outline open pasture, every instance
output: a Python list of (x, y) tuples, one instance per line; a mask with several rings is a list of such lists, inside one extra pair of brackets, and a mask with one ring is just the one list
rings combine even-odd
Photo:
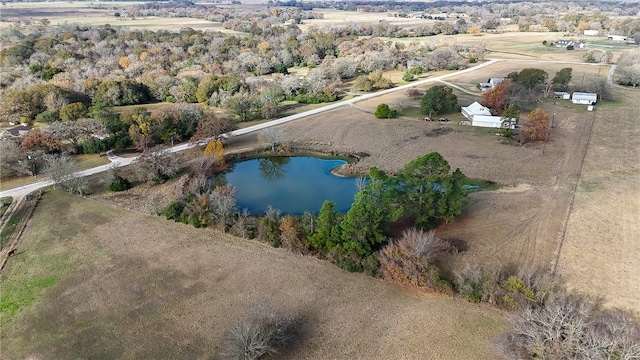
[(369, 24), (373, 26), (382, 21), (392, 24), (403, 26), (413, 25), (432, 24), (434, 20), (429, 20), (418, 18), (406, 17), (408, 18), (395, 17), (393, 12), (377, 13), (371, 12), (345, 11), (330, 9), (314, 9), (314, 12), (318, 12), (323, 14), (323, 19), (310, 19), (304, 20), (300, 27), (303, 31), (307, 31), (310, 27), (321, 28), (336, 26), (346, 26), (352, 24)]
[[(438, 151), (446, 158), (454, 169), (458, 167), (469, 177), (494, 181), (505, 186), (500, 191), (477, 193), (467, 211), (453, 223), (442, 227), (439, 231), (442, 236), (461, 240), (468, 245), (468, 251), (460, 257), (472, 262), (507, 264), (516, 263), (527, 266), (549, 269), (554, 262), (554, 256), (573, 190), (576, 184), (593, 117), (583, 109), (577, 111), (573, 106), (561, 102), (540, 104), (549, 113), (557, 113), (551, 141), (546, 144), (536, 143), (523, 146), (507, 142), (495, 135), (495, 130), (474, 128), (456, 124), (462, 115), (451, 113), (449, 123), (425, 122), (419, 117), (402, 117), (398, 119), (378, 120), (372, 114), (379, 103), (393, 104), (412, 102), (401, 92), (357, 103), (352, 106), (283, 125), (288, 140), (300, 145), (328, 144), (328, 150), (343, 152), (359, 151), (369, 154), (358, 165), (364, 170), (374, 165), (388, 171), (396, 171), (413, 158), (432, 151)], [(255, 134), (235, 139), (239, 148), (255, 140)], [(470, 95), (460, 95), (461, 101), (471, 101), (477, 98)], [(419, 107), (417, 100), (407, 107)]]
[(607, 302), (613, 305), (640, 311), (640, 244), (638, 235), (640, 231), (640, 136), (640, 125), (637, 114), (640, 109), (640, 91), (616, 87), (616, 92), (620, 101), (598, 105), (595, 114), (595, 120), (581, 175), (575, 193), (575, 198), (567, 226), (565, 239), (558, 264), (558, 271), (567, 281), (570, 288), (596, 296), (603, 295), (607, 297)]
[[(145, 29), (153, 31), (161, 30), (178, 31), (182, 28), (188, 27), (198, 30), (204, 31), (208, 30), (234, 34), (239, 34), (239, 32), (223, 28), (221, 23), (208, 21), (203, 19), (187, 18), (141, 17), (114, 17), (115, 13), (139, 3), (134, 2), (118, 3), (102, 3), (98, 4), (86, 2), (57, 2), (35, 3), (9, 3), (2, 8), (2, 22), (0, 22), (0, 29), (11, 26), (11, 20), (20, 20), (24, 26), (40, 26), (42, 18), (50, 21), (49, 26), (59, 26), (67, 24), (78, 24), (94, 26), (110, 25), (126, 27), (132, 29)], [(27, 20), (33, 25), (25, 25)]]
[(588, 48), (582, 49), (568, 50), (552, 46), (548, 46), (541, 44), (545, 40), (550, 43), (562, 39), (577, 39), (573, 36), (565, 36), (561, 33), (551, 32), (493, 32), (489, 33), (483, 33), (478, 36), (468, 34), (448, 35), (439, 35), (424, 37), (411, 37), (398, 39), (384, 38), (386, 40), (391, 40), (404, 43), (417, 42), (421, 44), (436, 44), (467, 45), (484, 44), (486, 50), (485, 57), (494, 58), (516, 59), (525, 60), (544, 60), (565, 61), (582, 62), (585, 54), (589, 50)]
[(269, 304), (297, 317), (296, 334), (289, 349), (278, 355), (278, 359), (334, 359), (343, 358), (398, 359), (410, 354), (418, 358), (459, 359), (464, 358), (499, 359), (493, 351), (493, 341), (506, 328), (504, 313), (495, 309), (444, 296), (420, 293), (359, 274), (348, 273), (327, 262), (295, 254), (263, 244), (185, 225), (58, 192), (47, 192), (37, 209), (17, 254), (11, 258), (0, 285), (2, 292), (1, 334), (3, 359), (124, 358), (175, 358), (208, 359), (219, 357), (224, 333), (253, 304)]
[(515, 60), (507, 60), (501, 61), (473, 72), (451, 77), (447, 79), (448, 82), (466, 84), (475, 87), (478, 83), (487, 81), (488, 79), (496, 77), (504, 77), (511, 72), (515, 71), (519, 71), (525, 68), (536, 68), (544, 70), (549, 74), (549, 79), (553, 78), (557, 72), (563, 68), (572, 68), (572, 78), (569, 87), (579, 85), (586, 79), (597, 77), (606, 79), (611, 65), (597, 64), (585, 64), (539, 61)]

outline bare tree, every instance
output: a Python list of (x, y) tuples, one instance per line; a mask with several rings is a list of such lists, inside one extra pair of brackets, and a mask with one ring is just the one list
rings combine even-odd
[(58, 185), (60, 185), (71, 193), (76, 193), (82, 195), (86, 192), (88, 188), (87, 183), (85, 178), (77, 175), (76, 173), (78, 169), (77, 164), (67, 153), (60, 154), (44, 154), (45, 166), (42, 172), (54, 182), (54, 188)]
[(18, 143), (9, 139), (0, 139), (0, 167), (14, 172), (21, 175), (35, 175), (35, 170), (31, 163), (32, 159), (26, 151), (20, 147)]
[(635, 314), (620, 310), (603, 309), (601, 299), (594, 299), (581, 295), (556, 292), (542, 306), (528, 307), (510, 318), (511, 329), (502, 345), (502, 351), (508, 356), (514, 358), (563, 359), (637, 359), (640, 355), (640, 322)]
[(165, 181), (176, 174), (182, 165), (175, 156), (167, 151), (165, 147), (161, 146), (157, 146), (153, 148), (145, 150), (136, 160), (134, 164), (139, 178), (144, 181), (157, 183)]
[(235, 196), (235, 188), (225, 185), (223, 186), (218, 186), (210, 192), (208, 196), (209, 204), (209, 208), (218, 226), (224, 231), (225, 231), (232, 226), (237, 212)]
[(75, 148), (82, 142), (95, 137), (99, 138), (107, 135), (107, 131), (103, 123), (97, 120), (91, 119), (78, 119), (80, 120), (65, 122), (58, 121), (51, 123), (48, 127), (48, 131), (58, 139), (62, 141), (69, 141)]
[(272, 152), (275, 152), (276, 148), (281, 145), (285, 134), (283, 129), (278, 127), (269, 127), (262, 130), (258, 135), (258, 140), (265, 145), (270, 147)]

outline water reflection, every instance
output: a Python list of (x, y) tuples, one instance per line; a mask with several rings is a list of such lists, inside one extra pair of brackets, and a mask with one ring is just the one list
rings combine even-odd
[(236, 188), (236, 198), (239, 209), (248, 209), (249, 213), (258, 214), (264, 213), (268, 205), (280, 210), (285, 214), (301, 214), (306, 211), (317, 213), (325, 200), (335, 201), (337, 211), (346, 212), (351, 206), (354, 196), (359, 191), (355, 179), (335, 176), (330, 173), (331, 169), (347, 162), (343, 160), (331, 159), (322, 159), (310, 157), (268, 157), (243, 161), (235, 163), (222, 174), (218, 174), (217, 182), (221, 183), (225, 182)]
[(285, 167), (290, 161), (290, 157), (270, 157), (266, 158), (259, 159), (259, 168), (260, 172), (264, 179), (268, 181), (273, 182), (284, 179), (286, 172)]

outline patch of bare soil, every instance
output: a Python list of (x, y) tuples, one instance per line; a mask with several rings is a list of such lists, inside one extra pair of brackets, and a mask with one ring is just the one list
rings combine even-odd
[[(218, 358), (224, 333), (249, 305), (259, 303), (270, 304), (298, 317), (299, 323), (291, 348), (277, 356), (278, 359), (399, 359), (407, 358), (452, 359), (495, 359), (492, 342), (505, 328), (504, 314), (496, 309), (442, 296), (420, 293), (359, 274), (348, 273), (325, 261), (301, 256), (263, 244), (185, 225), (127, 210), (117, 210), (93, 200), (63, 196), (55, 203), (44, 204), (41, 211), (51, 211), (63, 205), (67, 211), (59, 216), (61, 222), (78, 221), (65, 218), (65, 214), (80, 212), (91, 218), (99, 214), (102, 220), (97, 225), (79, 227), (72, 235), (54, 230), (58, 225), (47, 221), (43, 212), (34, 215), (34, 228), (41, 231), (27, 233), (24, 245), (35, 262), (40, 254), (63, 254), (80, 267), (80, 271), (58, 281), (30, 311), (18, 315), (13, 323), (3, 329), (2, 350), (3, 359), (121, 358), (126, 359), (205, 359)], [(31, 236), (48, 237), (37, 247), (28, 247)]]

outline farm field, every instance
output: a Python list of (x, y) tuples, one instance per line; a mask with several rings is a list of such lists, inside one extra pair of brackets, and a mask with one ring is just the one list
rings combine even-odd
[(496, 359), (492, 342), (506, 328), (504, 313), (493, 308), (443, 296), (420, 293), (359, 274), (348, 273), (324, 261), (301, 256), (263, 244), (208, 231), (58, 192), (47, 192), (37, 209), (18, 251), (5, 270), (1, 287), (3, 297), (1, 337), (3, 359), (120, 358), (178, 358), (207, 359), (219, 354), (224, 331), (253, 303), (271, 304), (298, 316), (299, 324), (291, 350), (277, 356), (281, 359), (369, 358), (374, 359), (400, 358), (409, 354), (422, 358), (457, 358)]
[(549, 74), (549, 78), (553, 78), (557, 72), (563, 68), (572, 68), (572, 79), (569, 85), (572, 86), (580, 85), (582, 81), (595, 77), (606, 78), (610, 69), (610, 65), (598, 64), (582, 64), (525, 60), (518, 60), (510, 59), (493, 64), (472, 72), (446, 79), (447, 82), (455, 83), (468, 84), (474, 87), (480, 82), (484, 82), (493, 77), (505, 77), (508, 73), (521, 70), (524, 68), (537, 68), (545, 70)]
[[(557, 269), (572, 288), (598, 295), (606, 295), (609, 304), (640, 310), (637, 295), (640, 283), (635, 275), (640, 271), (640, 244), (636, 242), (640, 215), (639, 187), (637, 162), (640, 152), (637, 136), (640, 126), (632, 114), (637, 112), (638, 104), (634, 102), (637, 92), (616, 88), (621, 100), (601, 103), (595, 112), (586, 112), (583, 107), (559, 100), (541, 103), (541, 107), (550, 114), (556, 114), (551, 140), (546, 144), (530, 144), (524, 147), (502, 144), (491, 129), (476, 129), (455, 124), (428, 123), (409, 117), (391, 120), (377, 120), (371, 115), (378, 103), (405, 103), (409, 101), (401, 92), (355, 104), (350, 108), (287, 124), (284, 129), (290, 140), (300, 144), (322, 143), (337, 151), (362, 151), (371, 155), (360, 163), (363, 169), (375, 166), (394, 172), (412, 158), (430, 151), (439, 151), (454, 167), (459, 167), (470, 177), (486, 179), (507, 185), (498, 191), (477, 193), (466, 212), (453, 223), (439, 228), (439, 235), (464, 241), (470, 248), (460, 259), (480, 263), (518, 264), (546, 269)], [(598, 67), (586, 65), (573, 65), (575, 74), (597, 75)], [(500, 75), (488, 66), (484, 75), (473, 74), (469, 79), (447, 79), (467, 82)], [(524, 66), (541, 67), (551, 73), (566, 65), (559, 64), (531, 63)], [(472, 96), (456, 92), (463, 106), (476, 99)], [(518, 67), (519, 62), (493, 65), (503, 70)], [(566, 242), (560, 247), (564, 234), (566, 225)], [(449, 119), (458, 120), (458, 114), (451, 114)], [(584, 171), (581, 164), (586, 155)]]
[(436, 21), (417, 18), (408, 18), (394, 17), (394, 12), (381, 13), (369, 12), (345, 11), (330, 9), (314, 9), (315, 12), (319, 12), (323, 14), (323, 19), (310, 19), (304, 20), (300, 26), (301, 30), (306, 31), (313, 27), (317, 28), (321, 28), (329, 26), (343, 26), (351, 24), (363, 24), (370, 23), (372, 26), (381, 21), (402, 26), (411, 25), (433, 24)]
[(426, 37), (411, 37), (399, 39), (380, 38), (386, 40), (391, 40), (404, 43), (416, 42), (430, 44), (454, 44), (465, 45), (484, 44), (486, 49), (485, 56), (491, 58), (542, 60), (569, 61), (582, 62), (584, 54), (590, 49), (577, 49), (571, 51), (553, 46), (546, 46), (542, 44), (543, 41), (554, 42), (560, 39), (569, 38), (561, 33), (541, 32), (504, 32), (502, 33), (483, 33), (479, 36), (467, 34), (451, 35), (438, 35)]
[(620, 102), (599, 106), (595, 113), (595, 120), (574, 202), (567, 226), (565, 241), (561, 250), (558, 271), (566, 280), (570, 288), (593, 295), (605, 295), (609, 304), (640, 311), (640, 279), (638, 275), (640, 271), (640, 194), (640, 124), (636, 115), (640, 109), (638, 101), (640, 94), (637, 90), (624, 90), (616, 88)]
[[(182, 28), (188, 27), (200, 31), (210, 30), (233, 34), (242, 34), (236, 31), (225, 29), (221, 23), (208, 21), (203, 19), (185, 18), (146, 17), (130, 18), (114, 18), (114, 13), (142, 2), (111, 3), (98, 7), (95, 3), (83, 2), (53, 2), (41, 3), (36, 2), (32, 3), (9, 3), (2, 8), (2, 20), (18, 19), (23, 21), (29, 20), (38, 25), (41, 19), (47, 18), (50, 22), (50, 26), (58, 26), (66, 24), (79, 24), (97, 26), (108, 24), (115, 26), (121, 26), (133, 29), (144, 29), (154, 31), (161, 30), (178, 31)], [(9, 27), (11, 23), (3, 20), (0, 24), (0, 29)]]
[[(466, 213), (453, 223), (439, 229), (441, 236), (463, 240), (470, 249), (459, 258), (471, 262), (508, 264), (515, 263), (525, 266), (549, 269), (555, 264), (555, 256), (575, 187), (577, 183), (592, 124), (598, 112), (591, 113), (566, 101), (546, 102), (540, 104), (549, 114), (556, 113), (551, 141), (546, 144), (530, 144), (522, 146), (505, 143), (490, 129), (481, 129), (457, 125), (457, 120), (446, 123), (428, 123), (412, 117), (389, 120), (376, 120), (372, 114), (379, 103), (393, 104), (411, 102), (400, 92), (357, 103), (352, 106), (283, 125), (288, 140), (301, 145), (327, 144), (329, 150), (349, 152), (363, 152), (371, 154), (359, 163), (362, 169), (376, 166), (388, 171), (397, 171), (409, 160), (431, 151), (439, 151), (454, 168), (459, 167), (469, 177), (489, 180), (505, 185), (500, 191), (476, 193)], [(451, 79), (459, 82), (470, 83), (502, 74), (507, 68), (517, 69), (528, 66), (542, 67), (552, 74), (564, 65), (542, 63), (524, 64), (517, 62), (504, 62), (482, 70), (484, 74), (470, 75), (468, 79)], [(237, 138), (236, 146), (241, 147), (255, 140), (255, 134)], [(478, 98), (457, 92), (462, 106)], [(583, 71), (597, 72), (597, 67), (577, 67), (573, 70), (578, 74)], [(449, 119), (460, 120), (462, 115), (451, 114)], [(416, 100), (413, 107), (420, 106)]]

